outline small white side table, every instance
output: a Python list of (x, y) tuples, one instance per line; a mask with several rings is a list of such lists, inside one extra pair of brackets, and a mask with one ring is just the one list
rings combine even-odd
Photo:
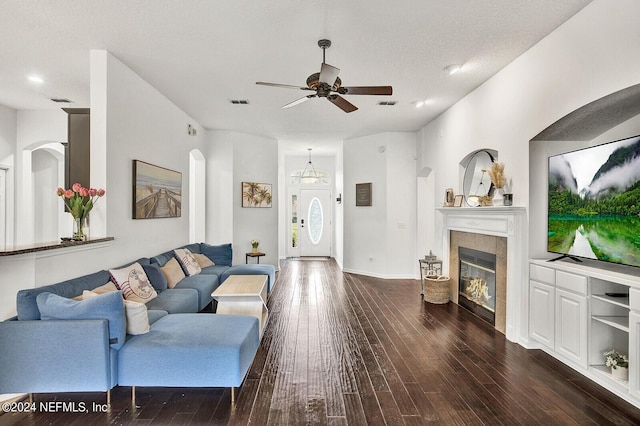
[(262, 337), (263, 330), (268, 319), (268, 309), (266, 305), (268, 276), (264, 275), (233, 275), (228, 278), (212, 293), (212, 297), (218, 301), (216, 314), (230, 314), (254, 316), (259, 319), (260, 335)]

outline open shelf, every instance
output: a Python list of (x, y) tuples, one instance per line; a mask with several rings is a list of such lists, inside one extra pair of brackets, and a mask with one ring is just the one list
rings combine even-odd
[(605, 365), (590, 365), (591, 369), (599, 375), (604, 377), (625, 388), (628, 388), (628, 381), (615, 379), (611, 373), (611, 369)]
[(628, 333), (629, 331), (629, 319), (627, 315), (627, 317), (617, 316), (592, 316), (592, 319), (600, 322)]
[(628, 309), (629, 307), (629, 296), (623, 297), (615, 297), (609, 296), (605, 294), (593, 294), (592, 297), (597, 300), (598, 300)]

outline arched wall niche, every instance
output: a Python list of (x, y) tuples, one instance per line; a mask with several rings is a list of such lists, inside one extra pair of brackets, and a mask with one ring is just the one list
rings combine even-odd
[(568, 114), (551, 125), (534, 137), (530, 141), (590, 141), (601, 134), (639, 114), (640, 114), (640, 84), (636, 84), (601, 98), (585, 105)]
[(605, 96), (582, 106), (553, 123), (529, 141), (529, 258), (550, 258), (554, 256), (547, 252), (547, 179), (548, 157), (640, 134), (640, 83)]

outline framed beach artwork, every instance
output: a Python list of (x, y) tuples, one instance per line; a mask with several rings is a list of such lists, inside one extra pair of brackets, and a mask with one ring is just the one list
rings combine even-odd
[(133, 160), (133, 219), (143, 219), (177, 217), (181, 216), (182, 173), (154, 165), (138, 160)]
[(242, 182), (242, 207), (253, 208), (272, 208), (272, 184), (252, 182)]

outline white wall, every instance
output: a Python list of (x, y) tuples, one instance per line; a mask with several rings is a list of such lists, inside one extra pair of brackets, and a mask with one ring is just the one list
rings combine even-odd
[(5, 212), (6, 232), (3, 238), (0, 242), (0, 246), (9, 245), (13, 244), (14, 238), (14, 232), (13, 228), (14, 218), (14, 193), (15, 167), (17, 128), (17, 111), (13, 109), (0, 105), (0, 168), (7, 170), (6, 183), (5, 181), (6, 191), (6, 196), (5, 203), (7, 207)]
[[(499, 151), (499, 160), (505, 163), (505, 173), (514, 179), (514, 205), (526, 206), (528, 202), (529, 175), (528, 142), (541, 131), (568, 113), (594, 100), (640, 82), (640, 56), (638, 52), (640, 33), (636, 17), (640, 15), (640, 2), (632, 0), (609, 1), (595, 0), (567, 22), (421, 130), (419, 168), (428, 167), (435, 171), (434, 199), (437, 206), (441, 201), (446, 187), (453, 187), (457, 193), (461, 193), (459, 169), (456, 164), (468, 153), (479, 148), (492, 148)], [(429, 245), (442, 250), (442, 218), (435, 216), (435, 240)], [(532, 170), (531, 177), (535, 178), (542, 171)]]
[[(92, 186), (106, 188), (106, 196), (99, 200), (92, 212), (92, 233), (104, 232), (103, 236), (113, 236), (115, 240), (108, 256), (93, 265), (94, 270), (101, 266), (114, 266), (142, 256), (151, 256), (187, 243), (189, 238), (189, 175), (190, 153), (192, 149), (203, 149), (205, 132), (188, 116), (159, 92), (115, 57), (106, 51), (91, 51), (92, 70), (91, 137), (92, 160), (91, 177)], [(132, 219), (132, 163), (134, 159), (139, 160), (182, 173), (182, 211), (180, 218)], [(188, 136), (187, 129), (189, 124), (196, 127), (197, 136)], [(94, 229), (106, 224), (106, 229)]]
[(343, 149), (340, 149), (335, 156), (335, 164), (334, 168), (335, 172), (334, 191), (334, 201), (339, 195), (342, 199), (340, 204), (336, 203), (334, 210), (334, 218), (333, 227), (334, 237), (333, 254), (336, 261), (340, 268), (344, 268), (344, 208), (345, 204), (344, 183), (344, 154)]
[[(343, 196), (344, 228), (344, 271), (359, 273), (387, 278), (415, 278), (416, 249), (415, 245), (416, 231), (416, 134), (402, 132), (371, 135), (344, 141), (344, 189)], [(372, 207), (355, 206), (355, 184), (372, 182)]]
[[(250, 240), (257, 239), (260, 243), (260, 250), (266, 254), (259, 262), (278, 266), (278, 217), (279, 195), (278, 166), (278, 147), (275, 139), (232, 131), (215, 130), (208, 132), (207, 192), (210, 197), (207, 201), (207, 226), (212, 228), (207, 233), (207, 240), (213, 244), (232, 242), (234, 251), (234, 264), (245, 263), (245, 253), (251, 250)], [(242, 208), (242, 182), (272, 183), (272, 208)]]
[[(43, 222), (44, 211), (37, 209), (35, 196), (46, 196), (41, 192), (36, 192), (34, 187), (33, 158), (35, 150), (46, 145), (67, 141), (67, 114), (61, 109), (56, 110), (21, 110), (17, 112), (16, 154), (15, 171), (15, 202), (14, 206), (16, 210), (15, 221), (15, 241), (17, 245), (31, 244), (37, 242), (52, 241), (51, 236), (55, 235), (53, 241), (57, 239), (58, 232), (57, 225), (58, 219), (51, 220), (48, 226), (54, 226), (43, 234), (36, 236), (36, 221)], [(64, 181), (64, 176), (60, 176), (60, 167), (54, 163), (50, 163), (51, 170), (48, 172), (55, 181), (49, 184), (47, 189), (55, 188)], [(56, 204), (63, 209), (63, 204), (53, 191), (46, 195), (47, 203), (51, 205)], [(63, 152), (62, 146), (58, 144), (57, 151)], [(70, 230), (72, 222), (70, 218), (68, 224)], [(59, 156), (60, 161), (63, 162), (63, 158)]]

